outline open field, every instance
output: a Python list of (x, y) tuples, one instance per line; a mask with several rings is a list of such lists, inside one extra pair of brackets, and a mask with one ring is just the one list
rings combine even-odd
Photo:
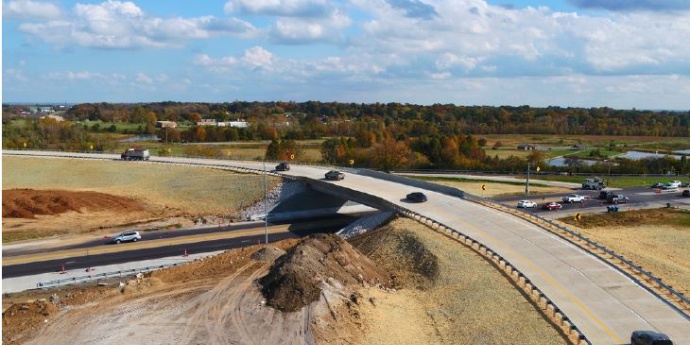
[[(176, 224), (189, 225), (198, 217), (207, 216), (221, 217), (227, 220), (234, 220), (239, 210), (264, 197), (264, 176), (243, 174), (217, 169), (115, 161), (111, 162), (67, 159), (54, 159), (19, 157), (3, 157), (3, 189), (29, 188), (39, 190), (60, 190), (97, 192), (134, 199), (143, 206), (143, 211), (111, 211), (100, 209), (99, 217), (86, 213), (70, 212), (59, 215), (57, 221), (53, 217), (39, 216), (35, 219), (3, 218), (3, 242), (36, 237), (22, 232), (71, 233), (81, 233), (99, 231), (114, 232), (118, 227), (155, 222), (162, 227)], [(281, 181), (274, 177), (268, 177), (269, 190)]]
[(690, 251), (686, 250), (690, 247), (690, 211), (663, 208), (645, 210), (600, 214), (585, 214), (579, 222), (570, 217), (560, 219), (585, 236), (620, 254), (658, 277), (678, 291), (686, 295), (690, 295)]

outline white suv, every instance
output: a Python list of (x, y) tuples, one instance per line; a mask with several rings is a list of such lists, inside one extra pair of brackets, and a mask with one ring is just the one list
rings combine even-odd
[(112, 243), (119, 244), (122, 242), (136, 242), (142, 239), (142, 238), (138, 231), (126, 231), (110, 239), (109, 243)]
[(517, 206), (519, 208), (535, 208), (537, 207), (537, 203), (529, 200), (519, 200)]

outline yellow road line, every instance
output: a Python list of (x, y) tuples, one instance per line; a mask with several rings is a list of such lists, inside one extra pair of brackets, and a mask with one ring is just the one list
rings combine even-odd
[(503, 244), (495, 238), (478, 228), (458, 218), (455, 218), (468, 227), (483, 234), (499, 246), (501, 249), (513, 254), (521, 262), (537, 272), (545, 279), (560, 291), (587, 314), (590, 318), (593, 321), (598, 325), (608, 334), (614, 339), (615, 343), (623, 343), (623, 340), (611, 329), (602, 322), (587, 306), (574, 296), (568, 292), (565, 288), (556, 281), (547, 273), (538, 266), (519, 253)]
[[(4, 266), (67, 258), (78, 256), (92, 255), (121, 252), (121, 251), (145, 249), (191, 243), (196, 243), (215, 240), (236, 238), (245, 236), (260, 235), (267, 231), (263, 228), (255, 228), (253, 229), (247, 229), (216, 233), (176, 237), (163, 239), (149, 240), (133, 243), (129, 243), (117, 245), (105, 245), (97, 247), (75, 249), (7, 257), (3, 257), (2, 264)], [(289, 225), (277, 225), (268, 228), (268, 234), (274, 234), (287, 232)]]

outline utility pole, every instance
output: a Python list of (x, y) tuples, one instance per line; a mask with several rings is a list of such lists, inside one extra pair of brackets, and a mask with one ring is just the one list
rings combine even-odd
[(267, 174), (265, 160), (265, 156), (263, 160), (264, 180), (264, 212), (265, 238), (265, 244), (269, 243), (268, 242), (268, 227), (267, 223), (268, 211), (268, 205), (267, 184)]
[(527, 167), (527, 172), (526, 185), (525, 192), (528, 197), (529, 195), (529, 186), (530, 168), (530, 164), (528, 160)]

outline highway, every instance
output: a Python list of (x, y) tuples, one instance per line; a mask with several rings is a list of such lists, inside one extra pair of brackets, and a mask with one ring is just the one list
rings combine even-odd
[[(658, 330), (667, 334), (678, 344), (690, 344), (690, 319), (611, 266), (555, 235), (518, 217), (495, 210), (464, 199), (428, 190), (422, 191), (429, 197), (426, 203), (412, 204), (404, 200), (405, 195), (421, 189), (408, 185), (356, 174), (346, 173), (345, 180), (328, 182), (350, 190), (366, 193), (362, 197), (370, 201), (382, 199), (399, 207), (427, 217), (471, 237), (486, 246), (509, 262), (556, 304), (569, 319), (594, 344), (626, 344), (632, 330), (640, 329)], [(162, 163), (229, 166), (261, 170), (263, 166), (261, 162), (240, 162), (219, 160), (163, 157), (152, 157), (150, 161)], [(322, 167), (294, 165), (285, 175), (300, 176), (322, 181), (328, 168)], [(83, 157), (117, 159), (118, 155), (78, 154)], [(63, 153), (34, 152), (33, 154), (67, 155)], [(149, 164), (137, 162), (122, 162), (122, 164)]]
[(193, 253), (202, 253), (242, 247), (263, 242), (268, 232), (270, 242), (305, 236), (317, 232), (335, 232), (355, 220), (355, 218), (342, 215), (328, 219), (304, 221), (297, 223), (264, 226), (264, 222), (256, 222), (231, 226), (194, 229), (149, 231), (142, 233), (142, 241), (136, 243), (106, 244), (107, 239), (91, 240), (71, 245), (34, 248), (36, 247), (21, 247), (7, 250), (3, 248), (3, 279), (66, 270), (81, 269), (106, 265), (138, 261), (142, 261)]

